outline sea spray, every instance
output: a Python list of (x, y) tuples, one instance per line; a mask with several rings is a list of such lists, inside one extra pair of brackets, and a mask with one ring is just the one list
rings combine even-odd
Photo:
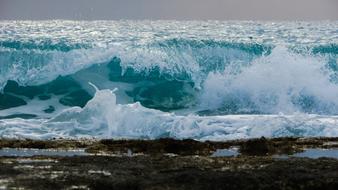
[(284, 47), (275, 47), (269, 55), (255, 59), (250, 65), (241, 67), (239, 71), (233, 72), (231, 68), (225, 70), (221, 72), (211, 72), (205, 80), (200, 102), (202, 106), (207, 109), (218, 108), (225, 111), (229, 114), (239, 112), (274, 113), (290, 113), (299, 112), (329, 114), (337, 114), (338, 110), (338, 85), (330, 78), (336, 73), (331, 68), (327, 67), (327, 59), (324, 57), (319, 57), (308, 55), (302, 55), (291, 52)]
[[(5, 137), (49, 138), (58, 137), (76, 138), (80, 137), (115, 138), (156, 138), (165, 137), (221, 140), (265, 136), (273, 137), (286, 136), (337, 136), (336, 126), (338, 109), (337, 50), (337, 21), (315, 22), (270, 22), (168, 21), (0, 21), (0, 136)], [(88, 82), (92, 82), (98, 88), (94, 91)], [(111, 91), (117, 87), (118, 91)]]

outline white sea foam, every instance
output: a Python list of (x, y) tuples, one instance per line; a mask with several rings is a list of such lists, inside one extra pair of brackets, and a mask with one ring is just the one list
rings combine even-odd
[(291, 113), (304, 111), (318, 113), (338, 113), (338, 85), (330, 78), (335, 74), (327, 66), (327, 61), (325, 57), (318, 56), (304, 55), (293, 53), (286, 48), (282, 47), (275, 47), (270, 55), (264, 56), (256, 59), (247, 66), (240, 67), (240, 71), (235, 72), (230, 68), (226, 68), (224, 72), (211, 72), (205, 80), (201, 97), (201, 106), (205, 108), (215, 108), (222, 107), (228, 100), (236, 101), (237, 106), (258, 111), (264, 113)]
[[(80, 88), (92, 93), (87, 81), (97, 84), (100, 89), (84, 108), (62, 106), (59, 99), (69, 94), (70, 90), (61, 95), (50, 94), (52, 99), (40, 101), (36, 94), (32, 100), (19, 92), (12, 92), (17, 96), (25, 100), (28, 105), (1, 110), (0, 117), (16, 114), (34, 114), (38, 116), (33, 119), (0, 119), (0, 137), (22, 137), (43, 139), (55, 137), (72, 138), (86, 137), (109, 138), (157, 138), (161, 137), (190, 138), (201, 140), (222, 140), (265, 136), (269, 137), (290, 136), (337, 136), (338, 106), (337, 63), (337, 21), (317, 22), (231, 22), (210, 21), (206, 22), (194, 21), (189, 22), (167, 21), (95, 21), (91, 22), (59, 21), (0, 21), (0, 89), (2, 90), (8, 80), (13, 80), (24, 86), (45, 84), (50, 82), (60, 75), (69, 75), (80, 84)], [(136, 97), (143, 93), (154, 94), (164, 87), (150, 89), (141, 85), (169, 84), (174, 79), (187, 85), (194, 84), (189, 89), (193, 102), (187, 102), (188, 109), (169, 113), (147, 108), (134, 101), (153, 100), (149, 97)], [(116, 57), (121, 59), (122, 72), (133, 69), (132, 79), (141, 79), (140, 83), (128, 82), (128, 77), (122, 76), (115, 80), (110, 79), (112, 70), (106, 64)], [(194, 113), (202, 110), (218, 116), (199, 116)], [(161, 73), (161, 80), (149, 75), (152, 71)], [(42, 111), (52, 105), (56, 110), (51, 114)], [(223, 115), (237, 113), (256, 113), (256, 115)], [(162, 102), (170, 102), (177, 93)], [(115, 92), (109, 90), (117, 87), (121, 90)], [(155, 102), (160, 102), (160, 92)], [(180, 86), (173, 89), (181, 92)]]
[[(250, 44), (266, 44), (276, 46), (282, 45), (293, 46), (299, 45), (312, 47), (316, 45), (338, 44), (337, 31), (337, 22), (282, 22), (278, 23), (264, 22), (231, 22), (210, 21), (206, 22), (196, 21), (188, 21), (184, 22), (174, 21), (98, 21), (88, 22), (66, 21), (0, 21), (0, 87), (4, 86), (7, 80), (15, 80), (23, 85), (35, 85), (45, 83), (54, 79), (59, 75), (65, 75), (72, 74), (91, 65), (109, 61), (112, 57), (117, 56), (123, 60), (122, 68), (132, 67), (137, 70), (150, 70), (156, 66), (162, 70), (176, 74), (183, 71), (188, 73), (198, 85), (201, 80), (203, 69), (200, 65), (213, 64), (212, 58), (218, 57), (218, 61), (229, 63), (234, 61), (243, 62), (251, 60), (251, 56), (242, 51), (230, 48), (223, 48), (215, 44), (203, 46), (204, 41)], [(166, 42), (173, 39), (180, 40), (188, 44), (180, 43), (172, 46)], [(195, 48), (190, 44), (195, 42), (203, 47)], [(59, 51), (63, 48), (68, 51)]]
[(25, 49), (17, 49), (0, 47), (0, 88), (2, 90), (8, 80), (13, 80), (24, 86), (31, 85), (38, 85), (50, 82), (60, 76), (71, 75), (95, 65), (105, 64), (111, 61), (115, 57), (121, 58), (122, 75), (128, 68), (132, 68), (136, 72), (142, 72), (149, 73), (156, 68), (161, 73), (166, 73), (174, 78), (175, 75), (180, 76), (185, 74), (190, 77), (197, 87), (199, 87), (208, 71), (229, 63), (235, 63), (240, 64), (251, 61), (253, 55), (249, 53), (235, 48), (227, 47), (215, 47), (201, 44), (206, 47), (201, 47), (193, 49), (193, 41), (171, 46), (167, 44), (163, 47), (153, 42), (144, 45), (116, 44), (110, 44), (103, 48), (99, 47), (75, 49), (65, 52), (55, 50)]
[(338, 123), (338, 116), (325, 116), (305, 114), (281, 115), (237, 115), (215, 116), (198, 116), (194, 115), (184, 116), (178, 116), (173, 113), (167, 113), (156, 110), (146, 108), (137, 103), (124, 105), (116, 104), (116, 95), (110, 90), (99, 90), (84, 108), (75, 107), (67, 109), (51, 119), (32, 119), (28, 120), (20, 119), (9, 119), (0, 121), (0, 137), (45, 139), (54, 137), (71, 138), (89, 137), (102, 138), (141, 138), (150, 139), (164, 137), (169, 137), (181, 139), (186, 138), (191, 138), (199, 140), (225, 140), (243, 138), (248, 138), (264, 136), (269, 137), (294, 136), (338, 136)]

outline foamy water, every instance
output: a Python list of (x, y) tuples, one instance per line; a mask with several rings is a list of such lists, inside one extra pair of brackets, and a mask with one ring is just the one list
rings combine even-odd
[[(338, 26), (337, 22), (225, 22), (211, 21), (207, 22), (195, 21), (185, 22), (165, 21), (0, 21), (0, 84), (2, 91), (0, 98), (0, 136), (15, 138), (22, 137), (43, 139), (56, 137), (73, 138), (85, 137), (106, 138), (192, 138), (200, 140), (223, 140), (264, 136), (271, 137), (294, 136), (337, 136), (338, 90), (337, 78)], [(94, 89), (89, 83), (93, 83), (98, 89)]]

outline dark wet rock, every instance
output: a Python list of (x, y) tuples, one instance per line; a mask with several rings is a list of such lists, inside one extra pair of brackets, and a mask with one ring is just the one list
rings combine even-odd
[(290, 154), (301, 151), (301, 147), (294, 146), (294, 142), (298, 139), (294, 138), (284, 138), (272, 140), (267, 139), (263, 137), (259, 139), (251, 139), (240, 143), (240, 153), (245, 155), (260, 156), (270, 155), (277, 154)]
[(0, 179), (9, 179), (4, 185), (9, 188), (20, 187), (24, 187), (28, 189), (68, 189), (72, 188), (105, 189), (209, 189), (281, 189), (338, 189), (337, 173), (338, 167), (338, 160), (332, 159), (298, 159), (278, 160), (266, 157), (234, 158), (212, 158), (200, 156), (176, 156), (176, 157), (161, 155), (155, 156), (141, 156), (132, 157), (90, 156), (58, 157), (34, 157), (29, 160), (14, 158), (0, 158)]
[(74, 148), (72, 149), (81, 148), (85, 148), (97, 141), (94, 141), (89, 139), (83, 140), (66, 140), (61, 139), (43, 140), (20, 139), (0, 139), (0, 149), (3, 148), (23, 148), (44, 149), (69, 149)]
[(189, 139), (183, 140), (179, 140), (169, 139), (163, 138), (165, 139), (151, 140), (112, 140), (108, 139), (106, 140), (101, 140), (98, 142), (87, 148), (87, 152), (98, 152), (103, 150), (109, 152), (126, 152), (130, 150), (134, 153), (157, 154), (171, 153), (181, 155), (209, 155), (217, 149), (217, 144), (219, 146), (224, 145), (221, 147), (228, 147), (227, 145), (222, 143), (202, 142)]
[(24, 100), (15, 96), (8, 94), (4, 93), (6, 94), (0, 94), (0, 110), (4, 109), (13, 108), (11, 107), (16, 107), (28, 104)]
[(92, 97), (89, 93), (84, 90), (79, 90), (72, 92), (63, 97), (59, 100), (60, 103), (67, 106), (77, 106), (84, 107), (86, 104)]
[[(160, 139), (156, 140), (95, 140), (91, 139), (73, 140), (60, 139), (48, 140), (30, 140), (0, 139), (0, 148), (8, 147), (9, 148), (70, 149), (85, 148), (88, 152), (101, 153), (97, 155), (68, 157), (64, 156), (35, 156), (27, 158), (17, 157), (0, 157), (0, 186), (6, 189), (16, 188), (33, 189), (171, 189), (207, 189), (211, 190), (216, 189), (298, 189), (302, 190), (315, 189), (338, 189), (338, 159), (321, 158), (317, 159), (299, 158), (293, 158), (281, 159), (270, 156), (272, 152), (276, 153), (294, 151), (306, 147), (323, 147), (337, 144), (338, 138), (277, 138), (273, 139), (259, 138), (261, 139), (238, 140), (223, 142), (202, 142), (191, 140)], [(212, 157), (208, 154), (216, 149), (239, 146), (243, 154), (235, 157)]]
[(242, 154), (255, 155), (266, 155), (270, 153), (275, 153), (275, 150), (273, 146), (268, 140), (263, 137), (261, 137), (263, 138), (250, 140), (244, 143), (240, 146), (240, 151)]
[(56, 109), (52, 106), (47, 107), (49, 108), (42, 110), (46, 113), (53, 113), (55, 110)]
[[(181, 140), (177, 140), (166, 138), (161, 139), (151, 140), (119, 140), (109, 139), (97, 140), (93, 139), (75, 140), (58, 139), (46, 140), (30, 140), (0, 139), (0, 148), (8, 147), (9, 148), (56, 148), (70, 147), (75, 148), (86, 148), (87, 152), (95, 153), (99, 152), (122, 153), (127, 153), (129, 149), (134, 153), (141, 153), (153, 155), (158, 154), (173, 153), (179, 155), (211, 155), (216, 149), (227, 149), (231, 147), (239, 147), (239, 150), (242, 155), (256, 155), (269, 156), (275, 154), (290, 154), (298, 152), (306, 148), (338, 148), (338, 138), (275, 138), (271, 139), (263, 138), (258, 139), (238, 140), (219, 142), (208, 141), (202, 142), (189, 139)], [(42, 147), (37, 146), (42, 144)]]

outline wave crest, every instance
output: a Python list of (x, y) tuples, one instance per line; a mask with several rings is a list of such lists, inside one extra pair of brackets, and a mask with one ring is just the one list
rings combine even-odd
[(326, 114), (338, 113), (338, 86), (333, 79), (335, 75), (335, 71), (328, 67), (326, 57), (316, 57), (309, 55), (303, 55), (290, 52), (290, 50), (282, 47), (274, 48), (271, 54), (266, 56), (255, 59), (250, 65), (240, 68), (240, 71), (232, 72), (231, 68), (227, 69), (223, 72), (214, 72), (210, 73), (205, 81), (201, 98), (202, 106), (206, 108), (218, 108), (218, 112), (231, 113), (287, 113), (300, 112)]
[[(14, 81), (21, 90), (25, 87), (44, 88), (61, 76), (69, 77), (77, 83), (79, 92), (87, 91), (86, 96), (91, 98), (87, 83), (94, 80), (103, 87), (112, 89), (118, 86), (123, 90), (119, 95), (120, 99), (125, 99), (124, 103), (139, 102), (144, 106), (165, 111), (192, 108), (200, 110), (199, 114), (221, 114), (260, 113), (282, 113), (301, 112), (323, 114), (338, 113), (337, 90), (337, 64), (336, 55), (333, 53), (335, 46), (331, 47), (328, 56), (326, 48), (321, 47), (320, 53), (298, 52), (286, 47), (280, 46), (274, 48), (269, 45), (233, 43), (211, 40), (171, 39), (142, 45), (111, 44), (105, 48), (85, 48), (77, 49), (75, 45), (72, 50), (62, 51), (42, 46), (17, 48), (13, 46), (0, 47), (0, 61), (4, 64), (0, 64), (0, 83), (4, 89), (8, 88), (7, 81)], [(58, 101), (64, 105), (77, 105), (84, 106), (88, 99), (79, 104), (72, 98), (65, 103), (64, 99)], [(15, 92), (16, 95), (23, 95), (30, 98), (38, 97), (44, 93), (24, 94)], [(74, 91), (67, 91), (63, 95), (75, 96)], [(24, 103), (12, 105), (17, 106), (24, 105)], [(5, 90), (4, 96), (9, 92)], [(3, 108), (11, 107), (10, 104)]]

